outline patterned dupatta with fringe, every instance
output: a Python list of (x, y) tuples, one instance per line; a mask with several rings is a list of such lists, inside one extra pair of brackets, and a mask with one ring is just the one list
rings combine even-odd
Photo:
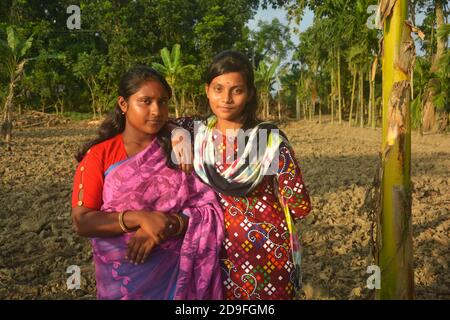
[[(227, 169), (219, 173), (216, 168), (218, 152), (216, 140), (220, 143), (222, 139), (214, 139), (215, 135), (221, 135), (214, 129), (218, 119), (214, 116), (208, 118), (206, 124), (201, 124), (195, 133), (194, 150), (194, 167), (197, 174), (201, 179), (219, 193), (238, 197), (242, 197), (254, 190), (266, 175), (273, 175), (277, 173), (279, 160), (279, 148), (282, 143), (289, 144), (286, 135), (273, 124), (264, 121), (245, 133), (245, 146), (242, 150), (239, 146), (240, 152)], [(279, 202), (283, 207), (287, 226), (289, 231), (292, 260), (296, 270), (295, 288), (298, 293), (301, 288), (301, 253), (299, 228), (295, 224), (291, 216), (287, 202), (280, 197)]]

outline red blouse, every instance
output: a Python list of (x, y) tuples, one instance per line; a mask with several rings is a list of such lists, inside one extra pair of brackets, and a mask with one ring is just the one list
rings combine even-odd
[(76, 170), (73, 187), (72, 200), (72, 207), (83, 206), (95, 210), (100, 210), (102, 203), (102, 197), (104, 178), (105, 174), (110, 167), (119, 162), (125, 160), (127, 156), (123, 142), (122, 134), (119, 134), (114, 137), (99, 144), (95, 145), (89, 149), (83, 159), (79, 164)]

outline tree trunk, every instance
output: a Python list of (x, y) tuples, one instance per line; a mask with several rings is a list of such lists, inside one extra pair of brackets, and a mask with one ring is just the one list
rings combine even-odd
[(353, 125), (352, 124), (353, 110), (354, 99), (355, 93), (356, 82), (357, 72), (355, 67), (353, 74), (353, 82), (352, 86), (351, 103), (350, 107), (349, 122), (349, 126)]
[(193, 114), (196, 115), (197, 113), (197, 108), (195, 100), (195, 95), (193, 94), (191, 94), (191, 101), (193, 110)]
[(12, 130), (12, 120), (11, 120), (13, 93), (14, 95), (15, 80), (13, 79), (12, 78), (9, 87), (8, 94), (5, 101), (3, 122), (2, 126), (2, 130), (4, 135), (5, 140), (8, 150), (11, 150), (10, 146)]
[(309, 121), (311, 121), (312, 123), (313, 117), (313, 108), (312, 104), (309, 104)]
[(369, 69), (369, 93), (368, 112), (368, 121), (367, 123), (370, 128), (372, 126), (372, 122), (373, 116), (372, 118), (373, 109), (372, 96), (373, 92), (372, 83), (372, 69)]
[(334, 106), (335, 101), (334, 97), (335, 95), (334, 78), (334, 72), (332, 68), (331, 75), (331, 122), (333, 125), (334, 121)]
[(315, 99), (312, 103), (312, 109), (313, 119), (311, 120), (315, 120), (314, 119), (316, 108), (316, 106)]
[(431, 31), (430, 41), (429, 50), (429, 59), (427, 59), (431, 62), (433, 62), (433, 47), (434, 39), (435, 25), (435, 21), (434, 19), (432, 24)]
[(319, 102), (319, 124), (323, 123), (322, 122), (321, 120), (323, 120), (321, 118), (322, 114), (321, 109), (321, 105)]
[(300, 98), (298, 92), (296, 95), (296, 120), (300, 120), (301, 115), (300, 114)]
[[(437, 49), (436, 54), (434, 58), (433, 63), (431, 70), (433, 72), (438, 70), (438, 67), (439, 61), (444, 54), (446, 49), (446, 40), (439, 37), (436, 37), (437, 45)], [(436, 9), (435, 7), (436, 13), (436, 30), (438, 30), (443, 27), (445, 23), (445, 19), (444, 15), (443, 6), (441, 1), (435, 1)]]
[(175, 86), (172, 85), (172, 96), (174, 103), (175, 111), (175, 115), (177, 119), (179, 116), (179, 106), (177, 98), (177, 93), (175, 89)]
[(364, 83), (364, 75), (363, 70), (361, 67), (360, 74), (360, 84), (359, 88), (360, 92), (360, 127), (363, 128), (364, 126), (364, 93), (363, 89)]
[(304, 119), (306, 122), (307, 118), (307, 106), (305, 102), (303, 104), (303, 109)]
[(375, 81), (373, 81), (371, 82), (372, 88), (372, 123), (372, 129), (376, 129), (376, 113), (375, 96)]
[(13, 126), (12, 119), (13, 109), (13, 105), (14, 89), (17, 83), (20, 79), (23, 73), (24, 66), (26, 61), (22, 61), (17, 65), (14, 73), (11, 77), (7, 96), (5, 100), (4, 111), (4, 116), (3, 114), (4, 121), (1, 127), (4, 134), (5, 140), (6, 145), (8, 150), (11, 150), (11, 145), (10, 147)]
[(185, 92), (183, 89), (181, 96), (180, 112), (182, 116), (185, 116), (186, 112), (185, 94)]
[(415, 0), (411, 0), (409, 4), (409, 8), (410, 18), (413, 25), (414, 26), (416, 25), (415, 21), (415, 17), (416, 5)]
[[(435, 94), (433, 89), (436, 85), (437, 79), (432, 76), (427, 85), (427, 90), (425, 96), (423, 109), (422, 128), (423, 132), (431, 131), (433, 132), (438, 129), (437, 120), (442, 116), (447, 117), (444, 111), (443, 115), (439, 115), (436, 111), (435, 106), (433, 102)], [(433, 56), (431, 48), (430, 56), (432, 63), (430, 71), (435, 73), (439, 67), (439, 61), (445, 52), (445, 40), (437, 37), (437, 50), (435, 55)], [(436, 28), (438, 29), (444, 25), (445, 21), (443, 9), (441, 1), (435, 1), (436, 21)], [(432, 32), (432, 36), (431, 43), (430, 47), (432, 48), (433, 41), (434, 25), (433, 24)]]
[(383, 81), (383, 119), (382, 142), (382, 159), (380, 175), (381, 180), (380, 201), (380, 210), (377, 235), (377, 263), (381, 270), (381, 287), (376, 292), (376, 299), (411, 299), (415, 298), (414, 289), (413, 254), (412, 247), (411, 195), (410, 163), (411, 159), (410, 97), (410, 87), (409, 70), (401, 69), (399, 64), (410, 65), (414, 52), (404, 53), (412, 42), (410, 27), (406, 24), (408, 4), (408, 0), (397, 0), (391, 14), (387, 17), (384, 27), (384, 51), (382, 59)]
[(281, 103), (279, 98), (278, 101), (278, 120), (281, 121)]
[(340, 58), (340, 50), (338, 47), (337, 54), (337, 58), (338, 62), (337, 69), (338, 67), (337, 76), (338, 94), (338, 110), (339, 124), (343, 123), (342, 122), (342, 106), (341, 87), (341, 77)]

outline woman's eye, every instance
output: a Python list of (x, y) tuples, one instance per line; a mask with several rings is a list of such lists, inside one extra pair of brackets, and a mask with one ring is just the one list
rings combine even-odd
[(234, 94), (242, 94), (243, 92), (243, 90), (239, 88), (240, 89), (234, 89), (233, 93), (234, 91)]
[(214, 87), (214, 91), (218, 93), (222, 92), (222, 88), (220, 87)]

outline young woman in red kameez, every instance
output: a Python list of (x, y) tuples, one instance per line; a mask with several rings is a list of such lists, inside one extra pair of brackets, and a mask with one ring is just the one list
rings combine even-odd
[[(179, 118), (174, 122), (193, 133), (195, 142), (194, 169), (201, 179), (215, 189), (224, 208), (225, 230), (224, 248), (222, 258), (223, 281), (226, 299), (247, 299), (252, 300), (291, 299), (295, 298), (299, 285), (300, 270), (294, 264), (293, 244), (288, 227), (292, 218), (294, 223), (308, 214), (311, 209), (310, 199), (302, 177), (300, 166), (285, 135), (273, 125), (259, 122), (256, 117), (257, 97), (252, 66), (242, 54), (232, 51), (225, 51), (215, 57), (208, 71), (206, 92), (213, 115), (205, 121), (196, 123), (193, 118)], [(247, 162), (243, 164), (238, 161), (258, 144), (259, 132), (263, 129), (275, 131), (267, 146), (263, 149), (264, 159), (270, 158), (276, 166), (271, 174), (264, 164)], [(247, 129), (249, 134), (244, 146), (239, 144), (237, 135), (230, 134), (231, 130)], [(232, 148), (230, 153), (226, 148)]]

